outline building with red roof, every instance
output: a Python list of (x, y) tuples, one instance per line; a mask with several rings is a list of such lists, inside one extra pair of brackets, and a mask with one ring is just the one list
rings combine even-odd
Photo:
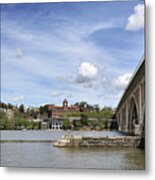
[(77, 106), (72, 106), (74, 105), (68, 106), (68, 100), (66, 99), (64, 99), (62, 105), (63, 106), (48, 105), (47, 105), (49, 113), (49, 118), (53, 118), (52, 119), (56, 118), (60, 118), (61, 116), (67, 114), (65, 113), (79, 112), (79, 107)]

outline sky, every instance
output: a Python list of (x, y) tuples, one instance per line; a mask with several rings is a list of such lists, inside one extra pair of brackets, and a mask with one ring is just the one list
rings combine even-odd
[(99, 104), (100, 108), (107, 106), (116, 107), (136, 68), (144, 53), (144, 3), (140, 0), (135, 1), (115, 2), (81, 2), (30, 4), (5, 4), (1, 5), (1, 101), (7, 103), (18, 104), (22, 103), (27, 106), (38, 106), (46, 104), (50, 104), (61, 105), (64, 98), (68, 99), (70, 105), (81, 101), (85, 101), (90, 104)]

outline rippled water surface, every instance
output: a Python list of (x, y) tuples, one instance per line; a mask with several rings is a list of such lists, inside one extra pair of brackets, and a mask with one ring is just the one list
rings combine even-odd
[[(1, 143), (1, 166), (5, 166), (28, 167), (42, 167), (65, 168), (88, 168), (111, 169), (134, 169), (138, 170), (140, 169), (144, 169), (144, 151), (140, 149), (136, 148), (76, 148), (58, 148), (53, 146), (53, 143), (41, 142), (34, 142), (30, 143), (24, 142), (23, 143), (19, 142), (9, 142), (5, 143)], [(61, 131), (57, 132), (45, 131), (1, 131), (1, 138), (7, 140), (39, 140), (54, 140), (60, 137), (64, 134), (69, 132)], [(92, 131), (94, 132), (70, 132), (76, 134), (99, 136), (105, 136), (110, 135), (112, 136), (117, 135), (121, 135), (116, 132), (98, 132)]]
[(1, 131), (1, 139), (4, 140), (58, 140), (56, 139), (61, 138), (62, 135), (72, 134), (86, 136), (93, 136), (97, 137), (108, 136), (122, 136), (122, 133), (120, 133), (116, 131), (47, 131), (49, 130), (45, 131), (44, 130), (40, 131)]

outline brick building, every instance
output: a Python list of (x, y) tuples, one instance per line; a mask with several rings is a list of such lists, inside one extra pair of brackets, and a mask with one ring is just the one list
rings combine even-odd
[(75, 112), (79, 112), (79, 107), (77, 106), (72, 106), (74, 105), (68, 106), (68, 102), (67, 99), (64, 99), (62, 105), (63, 106), (48, 105), (47, 105), (49, 112), (49, 118), (56, 119), (61, 117), (61, 116), (66, 114), (67, 113)]

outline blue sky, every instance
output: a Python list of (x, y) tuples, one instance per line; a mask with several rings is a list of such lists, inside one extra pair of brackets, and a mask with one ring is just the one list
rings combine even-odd
[(144, 53), (144, 8), (143, 1), (128, 1), (126, 2), (94, 2), (60, 3), (28, 4), (8, 4), (1, 5), (1, 91), (2, 101), (17, 104), (23, 103), (27, 106), (38, 106), (44, 104), (60, 104), (65, 97), (69, 100), (69, 104), (73, 104), (78, 101), (86, 101), (91, 104), (99, 104), (100, 107), (107, 106), (116, 107), (124, 90), (128, 83), (136, 67)]

